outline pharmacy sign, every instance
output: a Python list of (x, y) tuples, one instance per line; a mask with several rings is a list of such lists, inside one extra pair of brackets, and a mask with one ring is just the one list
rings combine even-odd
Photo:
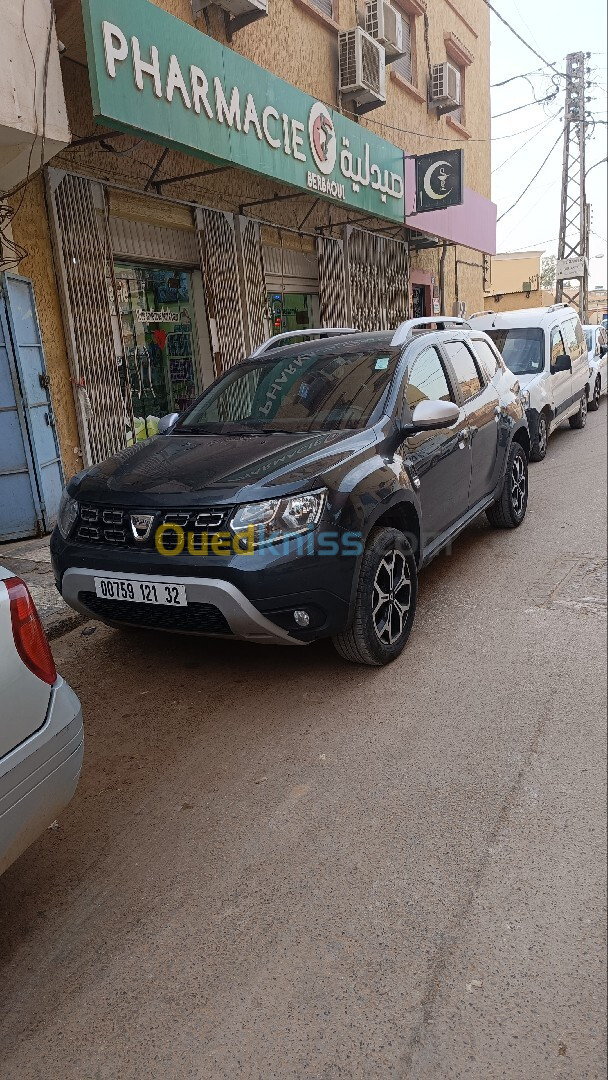
[(398, 222), (405, 222), (403, 151), (203, 33), (145, 0), (83, 0), (88, 60), (95, 118), (115, 129), (131, 133), (216, 164), (240, 167), (326, 199)]

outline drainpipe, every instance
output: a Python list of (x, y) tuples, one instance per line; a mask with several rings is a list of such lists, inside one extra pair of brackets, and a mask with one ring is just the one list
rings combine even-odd
[(440, 314), (447, 314), (445, 310), (445, 265), (448, 245), (446, 240), (444, 240), (442, 246), (442, 250), (440, 258), (439, 279), (440, 307)]

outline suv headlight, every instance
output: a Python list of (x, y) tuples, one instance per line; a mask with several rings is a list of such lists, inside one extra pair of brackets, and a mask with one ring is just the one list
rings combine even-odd
[(78, 503), (68, 495), (67, 490), (64, 489), (61, 499), (57, 519), (57, 524), (59, 531), (63, 538), (67, 540), (76, 521), (78, 516)]
[(276, 542), (305, 532), (317, 525), (324, 509), (327, 493), (324, 489), (284, 498), (242, 505), (230, 522), (230, 527), (233, 532), (246, 534), (252, 540), (255, 547)]
[(523, 406), (524, 410), (528, 410), (530, 406), (530, 391), (522, 389), (520, 392), (520, 399)]

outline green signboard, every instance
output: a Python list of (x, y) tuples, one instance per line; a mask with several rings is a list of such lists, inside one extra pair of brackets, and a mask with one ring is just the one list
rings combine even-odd
[(405, 216), (403, 151), (177, 18), (146, 0), (82, 0), (94, 117), (113, 128), (138, 135), (211, 162), (241, 167), (348, 207), (352, 207), (401, 223)]

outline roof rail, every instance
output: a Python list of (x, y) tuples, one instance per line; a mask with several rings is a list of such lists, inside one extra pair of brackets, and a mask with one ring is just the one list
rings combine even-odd
[(287, 339), (307, 337), (314, 335), (321, 337), (330, 337), (356, 333), (360, 332), (353, 328), (310, 328), (305, 330), (289, 331), (273, 336), (267, 340), (255, 350), (251, 354), (252, 357), (258, 357), (273, 349), (281, 346)]
[(496, 309), (486, 309), (486, 310), (475, 312), (467, 316), (467, 318), (469, 321), (472, 319), (492, 314), (497, 314)]
[(415, 329), (432, 325), (438, 330), (444, 330), (458, 328), (467, 329), (471, 329), (470, 325), (467, 320), (460, 318), (443, 315), (436, 316), (417, 318), (409, 320), (401, 324), (396, 330), (391, 343), (392, 347), (406, 344), (411, 338)]
[(548, 312), (552, 312), (559, 309), (572, 307), (571, 305), (566, 303), (556, 303), (556, 304), (549, 306), (547, 309)]

